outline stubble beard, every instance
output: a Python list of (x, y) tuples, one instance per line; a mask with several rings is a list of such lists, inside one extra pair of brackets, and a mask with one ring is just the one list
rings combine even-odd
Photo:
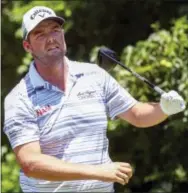
[(39, 60), (37, 61), (43, 65), (47, 66), (58, 65), (64, 62), (64, 58), (66, 54), (66, 48), (65, 50), (61, 50), (56, 53), (49, 54), (48, 52), (43, 54), (38, 55), (33, 53), (33, 56), (35, 60)]

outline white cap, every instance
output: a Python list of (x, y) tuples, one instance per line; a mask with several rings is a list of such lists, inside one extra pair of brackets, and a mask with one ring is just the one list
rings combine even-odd
[(66, 21), (62, 18), (57, 16), (55, 12), (51, 9), (47, 7), (41, 6), (35, 6), (24, 14), (22, 23), (23, 39), (27, 39), (27, 37), (30, 31), (34, 29), (39, 23), (47, 19), (51, 19), (56, 21), (60, 23), (61, 24), (62, 24)]

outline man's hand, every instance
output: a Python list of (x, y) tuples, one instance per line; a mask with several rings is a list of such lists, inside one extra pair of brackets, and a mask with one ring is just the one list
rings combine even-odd
[(119, 162), (113, 162), (115, 163), (105, 164), (104, 164), (100, 166), (100, 170), (103, 176), (103, 181), (114, 182), (115, 182), (119, 183), (123, 185), (127, 184), (132, 176), (132, 169), (129, 163)]
[(184, 110), (185, 108), (185, 101), (183, 99), (176, 91), (172, 90), (167, 93), (165, 93), (161, 95), (160, 104), (162, 110), (166, 115), (170, 115), (178, 113)]

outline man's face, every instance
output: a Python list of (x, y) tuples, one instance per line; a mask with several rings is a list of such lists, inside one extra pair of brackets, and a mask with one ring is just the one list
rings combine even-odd
[(45, 63), (46, 62), (50, 63), (48, 62), (55, 60), (62, 59), (66, 52), (66, 46), (64, 37), (64, 33), (59, 23), (53, 20), (46, 20), (42, 22), (39, 25), (31, 31), (28, 38), (29, 38), (29, 42), (28, 42), (31, 53), (33, 57), (39, 59)]

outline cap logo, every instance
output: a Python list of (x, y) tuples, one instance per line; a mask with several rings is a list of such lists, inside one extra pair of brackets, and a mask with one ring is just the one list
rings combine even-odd
[[(44, 9), (37, 9), (39, 10), (35, 10), (34, 12), (30, 17), (31, 21), (32, 20), (37, 16), (37, 13), (40, 17), (44, 17), (46, 12), (47, 13), (50, 15), (52, 14), (52, 12), (48, 10)], [(41, 13), (42, 12), (44, 13)], [(39, 15), (39, 13), (40, 13), (40, 14)]]
[(41, 15), (37, 14), (41, 17), (44, 17), (45, 13), (42, 14), (44, 15), (40, 14)]

